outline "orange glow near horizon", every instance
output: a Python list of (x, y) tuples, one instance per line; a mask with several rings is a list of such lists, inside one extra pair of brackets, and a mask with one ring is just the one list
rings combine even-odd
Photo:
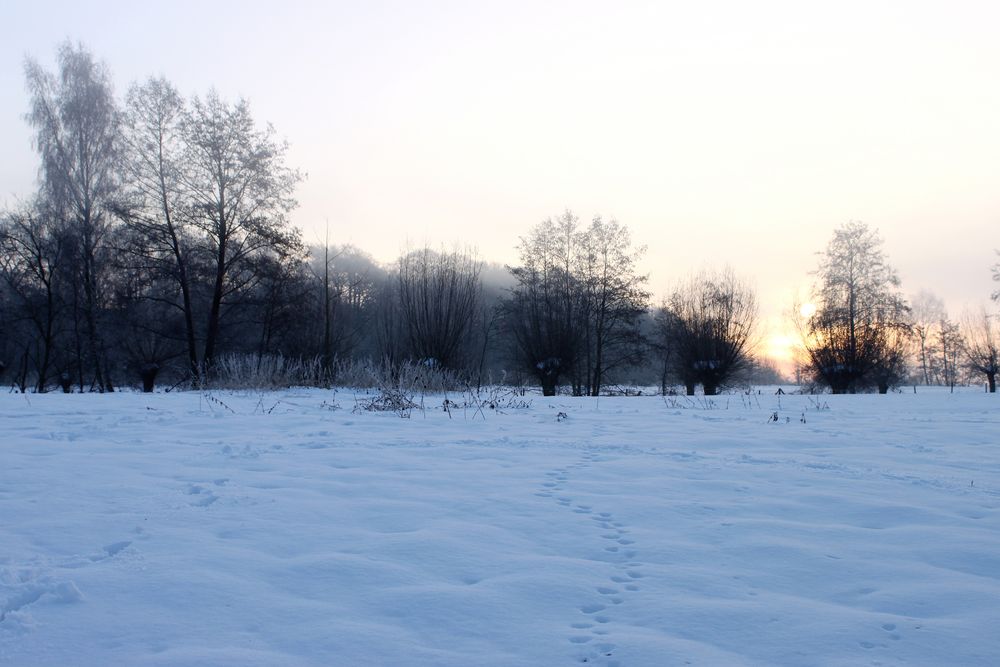
[(794, 337), (790, 335), (781, 333), (771, 334), (766, 340), (764, 353), (766, 358), (773, 362), (785, 376), (789, 376), (794, 372), (795, 349), (799, 344), (798, 340)]

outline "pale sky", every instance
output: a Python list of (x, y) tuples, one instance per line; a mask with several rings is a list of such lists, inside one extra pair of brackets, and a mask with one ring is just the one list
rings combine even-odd
[(328, 218), (332, 242), (351, 242), (385, 262), (408, 244), (471, 245), (490, 261), (515, 262), (517, 238), (541, 220), (570, 208), (584, 220), (597, 213), (624, 222), (648, 251), (644, 265), (657, 296), (691, 271), (728, 264), (755, 283), (772, 333), (837, 225), (856, 218), (878, 229), (910, 295), (926, 288), (944, 298), (953, 314), (988, 300), (1000, 232), (1000, 2), (610, 2), (505, 0), (501, 2), (29, 2), (7, 0), (0, 13), (0, 205), (32, 192), (38, 164), (23, 115), (27, 108), (22, 62), (28, 53), (53, 69), (56, 44), (67, 37), (83, 42), (112, 68), (119, 96), (136, 80), (163, 73), (187, 96), (215, 87), (225, 98), (247, 97), (258, 120), (269, 122), (291, 143), (288, 163), (308, 173), (293, 220), (310, 242), (318, 239)]

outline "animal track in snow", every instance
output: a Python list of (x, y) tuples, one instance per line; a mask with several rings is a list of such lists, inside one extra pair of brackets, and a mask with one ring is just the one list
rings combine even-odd
[[(127, 540), (110, 544), (105, 546), (98, 552), (87, 555), (75, 555), (64, 558), (56, 563), (58, 567), (66, 569), (76, 569), (102, 562), (113, 558), (132, 545), (132, 541)], [(142, 539), (149, 539), (143, 533), (141, 529), (137, 527), (137, 534)]]
[(29, 630), (36, 624), (26, 609), (39, 602), (52, 602), (64, 604), (74, 603), (83, 599), (83, 595), (72, 580), (61, 579), (50, 573), (53, 567), (65, 570), (93, 566), (115, 558), (133, 544), (129, 539), (104, 545), (97, 553), (70, 556), (55, 562), (42, 561), (21, 567), (0, 567), (0, 629), (14, 630), (19, 632)]
[(199, 496), (189, 504), (193, 506), (202, 507), (206, 507), (216, 502), (219, 498), (209, 489), (197, 484), (190, 484), (185, 492), (186, 495)]
[(892, 640), (897, 641), (901, 639), (901, 635), (895, 632), (897, 628), (896, 624), (892, 623), (886, 623), (881, 625), (881, 627), (884, 631), (888, 633), (888, 637)]
[(586, 453), (577, 463), (547, 472), (535, 496), (552, 499), (559, 505), (578, 515), (588, 515), (593, 527), (600, 531), (597, 535), (597, 543), (602, 546), (603, 559), (621, 572), (610, 576), (610, 581), (619, 587), (603, 585), (593, 588), (599, 597), (578, 607), (579, 611), (586, 616), (586, 620), (570, 623), (568, 627), (577, 632), (567, 635), (567, 641), (584, 652), (575, 655), (580, 663), (597, 664), (606, 667), (615, 667), (619, 663), (612, 659), (617, 646), (605, 640), (613, 631), (612, 617), (604, 612), (626, 602), (627, 594), (641, 589), (634, 581), (644, 576), (637, 568), (643, 564), (635, 560), (639, 552), (632, 547), (636, 541), (627, 535), (626, 524), (615, 519), (613, 513), (605, 511), (596, 511), (592, 505), (576, 502), (570, 495), (557, 495), (571, 482), (569, 472), (584, 470), (599, 460), (593, 453)]
[(26, 582), (14, 588), (11, 595), (0, 606), (0, 625), (9, 619), (19, 619), (21, 611), (26, 607), (39, 601), (42, 597), (47, 595), (53, 597), (57, 602), (66, 603), (76, 602), (82, 599), (82, 594), (72, 581), (56, 582), (48, 576), (40, 579)]

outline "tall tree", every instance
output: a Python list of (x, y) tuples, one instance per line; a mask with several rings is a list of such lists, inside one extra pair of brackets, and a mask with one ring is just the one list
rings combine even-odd
[(961, 352), (964, 348), (964, 342), (961, 331), (960, 326), (949, 319), (947, 314), (943, 314), (937, 329), (937, 338), (941, 369), (941, 381), (953, 391), (958, 380), (958, 372)]
[(191, 202), (190, 225), (199, 236), (208, 257), (210, 284), (202, 363), (210, 370), (217, 355), (226, 307), (252, 288), (263, 275), (262, 265), (256, 260), (265, 255), (279, 258), (300, 253), (302, 246), (298, 231), (288, 226), (287, 215), (296, 204), (292, 194), (302, 176), (284, 164), (288, 145), (275, 139), (273, 127), (259, 128), (251, 116), (249, 105), (244, 99), (228, 105), (213, 90), (203, 99), (194, 97), (180, 124), (184, 146), (179, 180)]
[(930, 385), (935, 378), (936, 344), (935, 346), (936, 329), (945, 312), (944, 305), (940, 298), (928, 291), (922, 289), (912, 301), (912, 325), (913, 339), (916, 345), (916, 362), (918, 366), (922, 382), (926, 385)]
[[(580, 323), (580, 314), (584, 307), (583, 289), (575, 270), (579, 252), (578, 218), (567, 211), (557, 219), (547, 219), (532, 229), (529, 235), (520, 239), (520, 265), (510, 268), (515, 284), (503, 304), (504, 326), (512, 341), (513, 354), (518, 364), (537, 378), (545, 396), (555, 395), (561, 380), (568, 376), (577, 381), (576, 371), (584, 338)], [(581, 391), (580, 386), (574, 386), (574, 394)]]
[(125, 258), (151, 277), (169, 284), (169, 289), (155, 289), (137, 294), (138, 298), (158, 301), (182, 317), (184, 342), (189, 371), (196, 379), (201, 371), (197, 342), (195, 303), (197, 240), (190, 225), (192, 209), (190, 194), (182, 179), (183, 164), (181, 157), (183, 149), (182, 122), (186, 111), (183, 99), (166, 79), (159, 77), (131, 87), (127, 95), (123, 121), (124, 171), (128, 178), (127, 198), (117, 210), (131, 234), (124, 240)]
[(882, 239), (862, 222), (850, 222), (837, 229), (825, 251), (820, 254), (820, 262), (811, 298), (817, 310), (800, 325), (812, 372), (818, 381), (830, 387), (832, 393), (852, 393), (878, 384), (875, 374), (886, 353), (886, 330), (905, 326), (908, 307), (899, 290), (900, 281), (896, 272), (888, 263), (882, 248)]
[(638, 273), (636, 266), (645, 248), (633, 248), (628, 228), (613, 219), (607, 222), (597, 215), (580, 240), (581, 250), (578, 269), (579, 279), (584, 291), (582, 327), (585, 332), (586, 393), (597, 397), (609, 371), (627, 364), (638, 363), (643, 351), (643, 338), (639, 329), (639, 319), (648, 309), (649, 292), (645, 288), (647, 277)]
[(84, 384), (84, 361), (93, 374), (93, 386), (102, 391), (112, 389), (100, 322), (108, 257), (109, 207), (118, 190), (120, 180), (117, 169), (119, 125), (119, 114), (114, 101), (110, 73), (105, 65), (96, 61), (85, 47), (67, 42), (58, 48), (58, 74), (47, 73), (33, 58), (26, 61), (25, 70), (31, 105), (27, 120), (35, 131), (35, 145), (42, 159), (41, 174), (42, 193), (51, 208), (71, 231), (74, 248), (73, 258), (77, 277), (75, 284), (81, 292), (79, 307), (85, 341), (78, 341), (81, 389)]

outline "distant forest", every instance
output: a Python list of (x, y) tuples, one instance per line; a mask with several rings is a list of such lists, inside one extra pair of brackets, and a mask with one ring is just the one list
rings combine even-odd
[(111, 392), (123, 386), (162, 388), (376, 385), (406, 380), (432, 388), (472, 387), (501, 383), (590, 396), (635, 391), (637, 387), (711, 395), (727, 388), (792, 381), (836, 393), (889, 390), (907, 384), (985, 383), (993, 392), (998, 361), (995, 315), (987, 310), (952, 323), (940, 301), (925, 291), (908, 303), (875, 231), (855, 221), (838, 228), (820, 258), (810, 302), (796, 305), (795, 323), (803, 343), (793, 379), (759, 357), (757, 297), (748, 281), (725, 267), (690, 277), (655, 305), (636, 264), (642, 253), (624, 224), (598, 216), (584, 223), (570, 211), (540, 222), (516, 243), (519, 261), (509, 268), (487, 263), (468, 248), (414, 248), (385, 267), (357, 248), (328, 241), (309, 247), (289, 221), (301, 175), (286, 159), (287, 146), (270, 126), (257, 122), (246, 100), (227, 101), (214, 92), (186, 99), (163, 77), (133, 84), (121, 101), (114, 96), (109, 69), (80, 44), (60, 45), (56, 72), (26, 61), (27, 115), (40, 161), (38, 190), (32, 197), (0, 213), (0, 380), (21, 392)]

